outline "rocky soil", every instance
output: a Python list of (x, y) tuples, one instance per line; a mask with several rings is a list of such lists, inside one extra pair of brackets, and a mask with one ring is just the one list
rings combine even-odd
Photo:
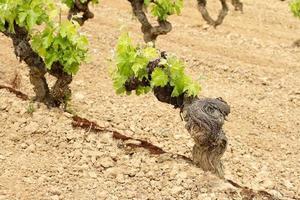
[[(94, 8), (95, 18), (86, 23), (83, 29), (91, 41), (90, 62), (83, 65), (72, 83), (73, 97), (70, 107), (74, 113), (91, 120), (106, 128), (115, 130), (130, 137), (147, 140), (169, 153), (154, 156), (142, 148), (134, 149), (126, 147), (126, 143), (113, 139), (111, 131), (96, 132), (72, 127), (72, 115), (59, 109), (47, 109), (44, 105), (22, 100), (5, 90), (0, 90), (0, 200), (21, 199), (43, 199), (47, 200), (72, 199), (88, 200), (95, 199), (195, 199), (203, 200), (228, 199), (300, 199), (300, 49), (292, 46), (293, 42), (300, 38), (300, 21), (292, 17), (288, 9), (288, 2), (276, 1), (244, 0), (244, 14), (234, 12), (232, 6), (229, 14), (222, 25), (216, 29), (206, 27), (196, 7), (196, 1), (186, 1), (182, 16), (170, 18), (174, 28), (170, 34), (158, 38), (157, 47), (180, 56), (187, 64), (187, 72), (200, 82), (202, 86), (201, 95), (211, 97), (223, 97), (232, 107), (232, 112), (225, 125), (226, 133), (229, 139), (229, 146), (224, 156), (225, 178), (253, 190), (246, 190), (201, 170), (185, 160), (173, 155), (178, 154), (190, 157), (193, 141), (185, 129), (178, 112), (168, 105), (160, 103), (152, 95), (123, 97), (115, 95), (109, 75), (112, 54), (122, 27), (130, 31), (137, 41), (142, 41), (139, 24), (133, 17), (128, 2), (123, 0), (103, 0)], [(17, 72), (21, 78), (21, 91), (33, 97), (32, 87), (29, 82), (27, 67), (15, 58), (10, 40), (0, 35), (0, 84), (9, 85)], [(217, 12), (218, 2), (213, 0), (209, 6), (212, 11)]]

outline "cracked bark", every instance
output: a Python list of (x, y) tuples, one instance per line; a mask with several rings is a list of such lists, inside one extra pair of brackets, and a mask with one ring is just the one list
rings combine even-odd
[(162, 21), (158, 20), (158, 26), (152, 26), (152, 25), (149, 21), (143, 9), (144, 5), (144, 0), (128, 0), (131, 4), (134, 15), (136, 16), (138, 20), (141, 24), (141, 31), (143, 32), (144, 36), (144, 40), (146, 43), (151, 42), (153, 42), (154, 43), (159, 35), (164, 35), (168, 33), (172, 30), (172, 26), (170, 22), (166, 21), (168, 20)]

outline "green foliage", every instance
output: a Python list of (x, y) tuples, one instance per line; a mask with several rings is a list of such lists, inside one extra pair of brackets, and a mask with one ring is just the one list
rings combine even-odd
[[(87, 38), (79, 34), (78, 31), (79, 26), (74, 22), (73, 23), (68, 21), (61, 23), (54, 22), (54, 18), (57, 14), (58, 10), (53, 0), (0, 0), (0, 30), (4, 31), (8, 25), (7, 31), (14, 32), (14, 24), (16, 23), (18, 26), (23, 27), (30, 33), (32, 47), (44, 60), (47, 68), (50, 69), (54, 62), (59, 62), (64, 67), (64, 71), (70, 74), (75, 74), (78, 70), (81, 63), (86, 60), (88, 42)], [(42, 31), (35, 31), (38, 27)], [(37, 27), (42, 24), (44, 26)]]
[(295, 0), (291, 2), (290, 5), (291, 10), (295, 17), (299, 17), (300, 19), (300, 0)]
[(54, 62), (58, 62), (64, 66), (64, 71), (70, 74), (76, 74), (82, 61), (86, 60), (87, 53), (87, 49), (88, 41), (86, 37), (81, 35), (77, 34), (77, 25), (68, 21), (65, 21), (58, 26), (50, 26), (46, 27), (43, 31), (33, 36), (31, 44), (33, 48), (44, 60), (47, 68), (51, 70), (51, 67)]
[(151, 74), (152, 77), (151, 84), (154, 88), (154, 86), (158, 86), (163, 87), (167, 85), (169, 81), (169, 77), (168, 76), (163, 69), (159, 68), (157, 68), (152, 72), (152, 76)]
[(0, 30), (4, 30), (5, 23), (8, 23), (9, 28), (7, 29), (11, 32), (14, 32), (14, 22), (21, 27), (25, 27), (29, 31), (31, 31), (35, 25), (39, 25), (43, 23), (46, 23), (50, 21), (50, 17), (54, 16), (56, 11), (55, 5), (53, 1), (45, 0), (0, 0)]
[(149, 0), (144, 0), (144, 3), (146, 7), (150, 6), (151, 8), (151, 12), (153, 16), (158, 17), (159, 20), (161, 21), (165, 21), (169, 15), (171, 15), (175, 14), (179, 15), (183, 6), (183, 0), (153, 0), (155, 1)]
[[(62, 3), (66, 4), (69, 8), (73, 7), (75, 1), (73, 0), (62, 0)], [(90, 1), (94, 4), (98, 4), (99, 2), (99, 0), (92, 0)], [(80, 0), (81, 3), (83, 3), (87, 2), (87, 0)]]
[(173, 98), (184, 93), (188, 96), (197, 96), (200, 90), (200, 86), (196, 83), (188, 76), (184, 72), (184, 65), (181, 61), (174, 57), (169, 57), (166, 59), (160, 59), (159, 67), (156, 67), (152, 73), (150, 79), (148, 74), (147, 67), (150, 62), (158, 58), (160, 54), (156, 49), (150, 46), (142, 47), (137, 46), (133, 45), (132, 41), (128, 34), (123, 34), (119, 39), (116, 51), (116, 68), (113, 74), (113, 83), (117, 94), (121, 94), (126, 92), (125, 85), (126, 81), (127, 81), (134, 77), (141, 81), (146, 80), (150, 82), (150, 86), (144, 87), (139, 86), (136, 92), (137, 95), (146, 93), (150, 91), (155, 87), (163, 87), (168, 84), (174, 87), (172, 94)]

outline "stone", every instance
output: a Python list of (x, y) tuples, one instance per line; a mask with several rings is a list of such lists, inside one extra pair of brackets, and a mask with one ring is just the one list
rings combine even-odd
[(172, 195), (180, 193), (184, 188), (180, 186), (174, 186), (171, 190), (171, 194), (174, 194)]
[(20, 145), (22, 149), (26, 149), (28, 145), (25, 143), (23, 143)]
[(113, 167), (115, 165), (113, 160), (111, 159), (113, 158), (107, 157), (103, 158), (101, 158), (100, 162), (102, 167), (106, 168)]
[(91, 178), (97, 178), (97, 176), (96, 172), (92, 171), (88, 172), (88, 173)]
[(35, 152), (36, 148), (34, 144), (30, 144), (32, 145), (29, 145), (27, 149), (32, 153)]
[(60, 199), (58, 195), (53, 195), (52, 197), (51, 195), (51, 200), (59, 200)]

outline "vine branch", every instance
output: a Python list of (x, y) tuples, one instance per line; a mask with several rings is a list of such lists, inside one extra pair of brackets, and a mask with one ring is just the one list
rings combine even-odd
[[(215, 20), (212, 18), (206, 8), (207, 2), (206, 0), (197, 0), (198, 4), (198, 9), (200, 12), (203, 18), (208, 24), (214, 26), (212, 27), (216, 27), (223, 23), (223, 22), (225, 18), (228, 13), (228, 6), (226, 2), (226, 0), (220, 0), (221, 5), (222, 7), (220, 11), (219, 12), (217, 19)], [(235, 9), (235, 11), (239, 11), (243, 12), (243, 3), (240, 2), (240, 0), (231, 0), (231, 2)]]
[[(68, 19), (70, 20), (72, 19), (78, 22), (81, 27), (85, 22), (86, 21), (90, 19), (94, 18), (94, 14), (90, 11), (89, 6), (89, 2), (90, 4), (91, 0), (87, 0), (87, 1), (83, 3), (79, 0), (75, 0), (73, 5), (70, 9), (68, 15)], [(81, 17), (79, 17), (75, 16), (79, 13), (83, 13)]]
[(143, 9), (144, 7), (144, 0), (128, 0), (131, 4), (134, 15), (136, 16), (138, 20), (141, 24), (141, 31), (143, 32), (144, 36), (144, 40), (146, 43), (149, 42), (155, 42), (156, 38), (160, 35), (164, 35), (168, 33), (172, 30), (172, 26), (171, 23), (166, 20), (158, 20), (158, 26), (152, 26), (147, 17)]

